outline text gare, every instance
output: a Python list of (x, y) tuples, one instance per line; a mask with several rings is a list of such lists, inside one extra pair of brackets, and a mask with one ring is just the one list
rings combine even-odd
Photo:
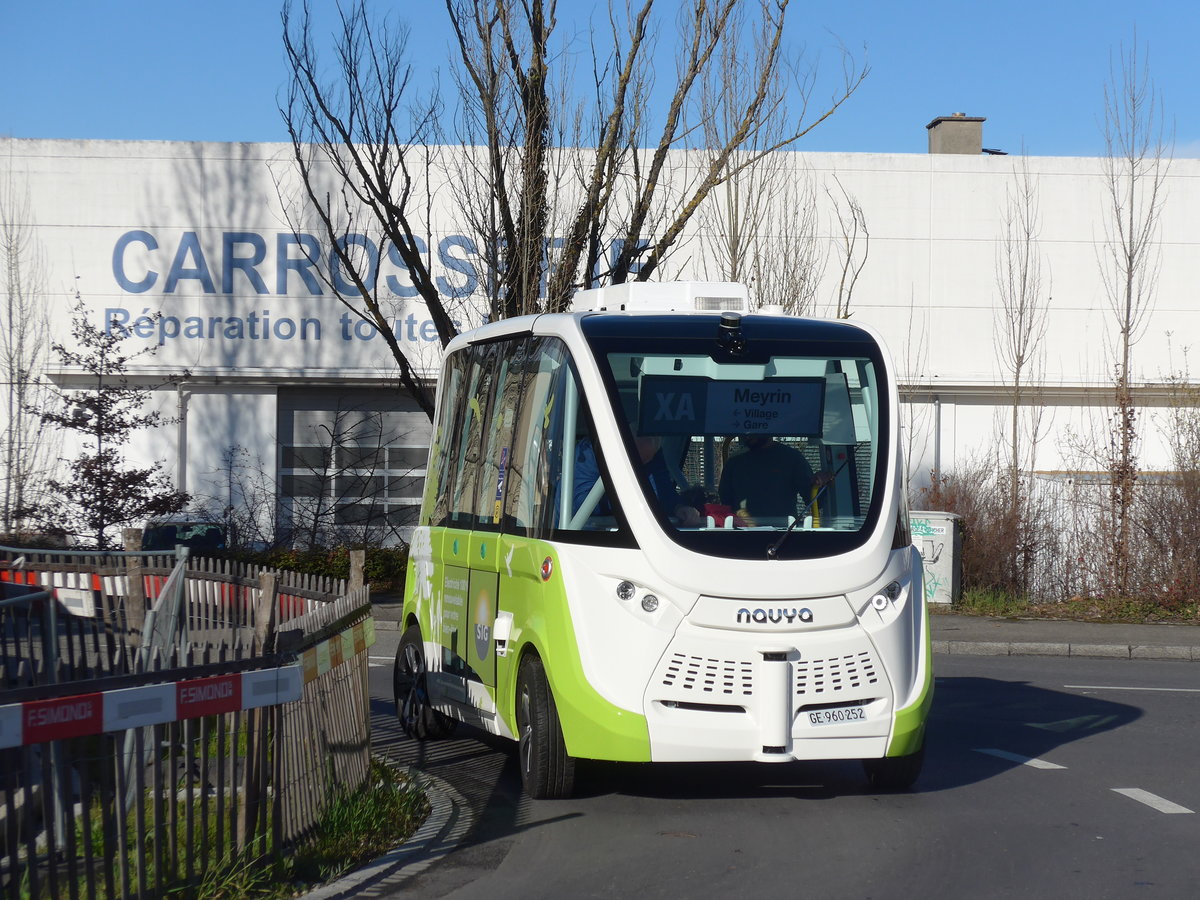
[[(192, 284), (207, 294), (231, 294), (249, 289), (258, 295), (300, 293), (323, 295), (324, 289), (316, 269), (324, 265), (337, 293), (354, 294), (357, 289), (344, 273), (336, 251), (325, 252), (314, 234), (278, 233), (272, 236), (251, 232), (222, 232), (218, 257), (214, 257), (217, 248), (202, 243), (197, 231), (182, 231), (176, 243), (161, 244), (156, 234), (143, 230), (130, 230), (118, 237), (112, 252), (112, 271), (119, 288), (128, 293), (141, 293), (157, 288), (167, 295)], [(378, 245), (365, 235), (351, 233), (338, 238), (337, 246), (361, 258), (366, 268), (366, 281), (371, 284), (381, 277), (388, 291), (400, 298), (417, 298), (418, 290), (400, 276), (407, 271), (396, 247), (388, 244), (382, 257)], [(444, 295), (465, 297), (474, 293), (479, 284), (479, 272), (471, 258), (479, 255), (473, 239), (463, 235), (448, 235), (437, 243), (437, 259), (450, 275), (438, 275), (434, 283)], [(429, 249), (421, 238), (413, 238), (419, 252), (426, 255)], [(274, 260), (268, 261), (268, 244), (273, 244)]]

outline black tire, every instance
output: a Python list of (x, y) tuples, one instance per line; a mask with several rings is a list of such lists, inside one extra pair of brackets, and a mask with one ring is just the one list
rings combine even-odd
[(904, 756), (862, 760), (869, 786), (872, 790), (885, 792), (902, 791), (910, 789), (919, 776), (923, 766), (925, 750), (924, 743), (915, 753)]
[(426, 676), (427, 670), (421, 633), (418, 626), (412, 625), (403, 633), (397, 652), (394, 668), (394, 695), (397, 716), (402, 729), (406, 735), (419, 740), (442, 738), (453, 732), (457, 724), (455, 720), (433, 709), (428, 694)]
[(561, 799), (571, 797), (574, 788), (575, 760), (567, 752), (555, 703), (549, 687), (542, 661), (535, 655), (531, 655), (523, 661), (518, 675), (516, 697), (516, 715), (519, 743), (519, 762), (524, 790), (532, 799)]

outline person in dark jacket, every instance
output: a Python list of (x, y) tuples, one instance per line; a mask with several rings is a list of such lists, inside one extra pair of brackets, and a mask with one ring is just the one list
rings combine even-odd
[(729, 457), (723, 469), (718, 489), (722, 503), (737, 511), (743, 519), (781, 519), (796, 515), (800, 505), (808, 506), (814, 486), (819, 489), (833, 479), (829, 472), (814, 473), (805, 456), (798, 449), (779, 443), (766, 435), (751, 435), (740, 438), (746, 451)]

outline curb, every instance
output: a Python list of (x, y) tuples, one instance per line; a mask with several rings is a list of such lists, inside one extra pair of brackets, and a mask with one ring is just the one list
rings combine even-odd
[(399, 882), (417, 876), (457, 848), (475, 822), (475, 816), (460, 794), (443, 779), (410, 768), (409, 773), (424, 790), (431, 806), (430, 812), (425, 821), (407, 841), (372, 861), (342, 876), (335, 881), (318, 887), (302, 895), (307, 900), (339, 900), (350, 897), (388, 894)]
[(1038, 642), (934, 640), (931, 645), (934, 653), (949, 655), (994, 656), (1065, 656), (1069, 657), (1200, 661), (1200, 647), (1188, 646)]

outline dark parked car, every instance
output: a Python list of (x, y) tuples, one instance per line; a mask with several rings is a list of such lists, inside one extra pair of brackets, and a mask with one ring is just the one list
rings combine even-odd
[(142, 551), (171, 552), (178, 545), (187, 546), (197, 555), (224, 551), (228, 545), (228, 535), (224, 524), (207, 519), (192, 517), (182, 517), (148, 522), (143, 529), (142, 542)]

